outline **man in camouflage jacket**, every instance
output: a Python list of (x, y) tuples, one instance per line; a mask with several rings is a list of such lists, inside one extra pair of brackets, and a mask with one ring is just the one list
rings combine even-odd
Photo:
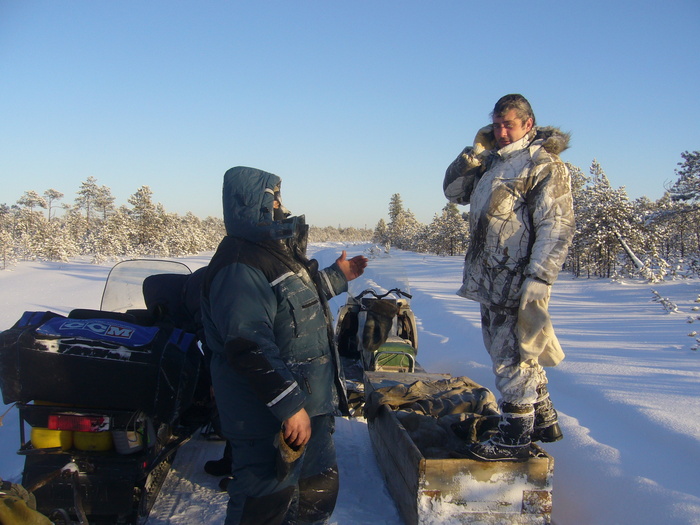
[(471, 447), (471, 454), (481, 460), (527, 460), (531, 440), (556, 441), (562, 437), (546, 386), (547, 378), (540, 362), (553, 363), (536, 355), (547, 346), (538, 342), (539, 351), (524, 352), (522, 342), (523, 321), (532, 309), (546, 316), (550, 290), (565, 260), (574, 232), (574, 221), (569, 172), (557, 155), (568, 147), (569, 136), (555, 128), (537, 128), (530, 104), (522, 95), (506, 95), (498, 101), (492, 114), (493, 123), (479, 130), (472, 147), (466, 147), (446, 171), (443, 187), (445, 195), (451, 203), (470, 204), (470, 242), (465, 261), (463, 284), (457, 294), (479, 302), (481, 306), (483, 339), (492, 359), (496, 381), (502, 400), (502, 415), (498, 433), (489, 440)]

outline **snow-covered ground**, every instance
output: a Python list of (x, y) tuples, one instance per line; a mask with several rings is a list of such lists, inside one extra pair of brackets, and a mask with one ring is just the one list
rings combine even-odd
[[(560, 415), (565, 440), (544, 447), (555, 458), (553, 519), (556, 525), (619, 525), (700, 524), (700, 354), (690, 349), (695, 339), (687, 335), (700, 326), (687, 323), (700, 291), (699, 280), (678, 280), (652, 286), (643, 282), (575, 279), (564, 273), (552, 292), (551, 315), (567, 357), (558, 367), (549, 370), (550, 392)], [(462, 258), (434, 256), (397, 251), (371, 261), (366, 275), (350, 284), (352, 294), (370, 286), (411, 288), (413, 309), (419, 321), (419, 361), (428, 371), (465, 375), (493, 390), (490, 362), (481, 342), (478, 306), (453, 294), (461, 278)], [(74, 307), (97, 308), (110, 265), (93, 265), (84, 260), (70, 263), (21, 263), (12, 270), (0, 272), (0, 293), (4, 304), (0, 316), (0, 330), (9, 328), (24, 311), (49, 310), (65, 314)], [(331, 523), (339, 525), (400, 525), (401, 521), (376, 465), (364, 421), (338, 419), (336, 437), (341, 475), (341, 494)], [(149, 520), (150, 525), (222, 524), (227, 496), (216, 491), (217, 480), (203, 473), (202, 464), (219, 456), (223, 443), (194, 439), (179, 451), (176, 462)], [(0, 430), (0, 477), (19, 481), (23, 459), (15, 454), (19, 444), (17, 414), (10, 409)], [(342, 245), (312, 245), (311, 250), (322, 263), (330, 264), (342, 249)], [(653, 298), (652, 288), (678, 305), (679, 313), (669, 314)], [(208, 255), (179, 259), (195, 269), (207, 263)], [(450, 523), (449, 516), (436, 515), (433, 523)], [(359, 253), (364, 247), (350, 247), (350, 256)], [(334, 310), (345, 301), (343, 297), (334, 300)]]

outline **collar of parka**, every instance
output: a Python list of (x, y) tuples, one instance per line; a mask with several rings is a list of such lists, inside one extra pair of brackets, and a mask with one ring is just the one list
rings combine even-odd
[(506, 157), (519, 150), (529, 147), (541, 147), (547, 152), (551, 154), (558, 155), (569, 147), (570, 138), (570, 134), (563, 132), (557, 128), (551, 127), (538, 127), (531, 130), (519, 140), (496, 151), (499, 156)]

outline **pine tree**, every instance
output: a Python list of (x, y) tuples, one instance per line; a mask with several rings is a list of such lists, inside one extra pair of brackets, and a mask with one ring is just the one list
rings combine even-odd
[(39, 195), (36, 191), (30, 190), (31, 191), (26, 191), (20, 199), (18, 199), (17, 204), (26, 208), (33, 212), (35, 207), (39, 207), (45, 209), (47, 208), (47, 203), (45, 199)]
[(130, 213), (133, 225), (132, 232), (134, 236), (133, 245), (141, 253), (152, 255), (157, 255), (163, 252), (162, 239), (161, 241), (162, 229), (162, 218), (157, 207), (151, 200), (152, 192), (148, 186), (142, 186), (127, 200), (133, 207)]
[(423, 225), (418, 222), (413, 213), (409, 209), (398, 214), (393, 222), (389, 224), (389, 232), (392, 245), (400, 249), (407, 250), (411, 250), (415, 248), (415, 241), (421, 233)]
[(109, 216), (103, 223), (98, 235), (95, 236), (91, 251), (94, 262), (98, 263), (124, 256), (138, 255), (137, 250), (132, 246), (130, 233), (132, 228), (132, 221), (130, 216), (130, 212), (126, 206), (122, 206)]
[(0, 204), (0, 266), (3, 270), (13, 265), (17, 262), (17, 256), (14, 233), (14, 217), (13, 210), (5, 204)]
[(206, 251), (215, 250), (223, 237), (226, 235), (226, 230), (224, 222), (221, 218), (209, 216), (202, 221), (203, 232), (203, 250)]
[(39, 236), (46, 220), (41, 212), (34, 211), (34, 208), (39, 207), (45, 209), (47, 205), (45, 200), (34, 191), (27, 191), (23, 195), (17, 202), (18, 206), (14, 215), (14, 226), (15, 232), (14, 236), (15, 246), (18, 251), (18, 255), (21, 259), (28, 260), (32, 260), (39, 256), (40, 252)]
[(590, 275), (612, 277), (617, 270), (618, 256), (625, 246), (621, 241), (629, 238), (632, 228), (633, 212), (624, 188), (614, 190), (600, 164), (594, 159), (590, 169), (591, 183), (581, 191), (578, 224), (580, 228), (578, 247), (582, 249), (582, 265)]
[(54, 189), (49, 189), (44, 192), (44, 197), (47, 204), (48, 216), (48, 220), (51, 221), (52, 217), (52, 209), (54, 208), (53, 203), (63, 198), (64, 194)]
[(396, 193), (391, 198), (389, 206), (389, 217), (390, 221), (387, 227), (388, 239), (391, 245), (401, 249), (409, 250), (414, 248), (414, 241), (420, 232), (422, 226), (416, 219), (413, 213), (409, 210), (404, 210), (400, 194)]
[(397, 193), (392, 195), (389, 205), (389, 223), (390, 225), (396, 221), (400, 215), (404, 212), (402, 200), (400, 194)]
[(584, 191), (590, 180), (579, 167), (566, 163), (571, 179), (572, 195), (576, 228), (573, 240), (567, 257), (566, 268), (572, 272), (577, 277), (581, 275), (583, 264), (583, 256), (585, 252), (585, 242), (582, 232), (583, 227), (586, 222), (585, 218), (586, 198), (587, 196)]
[(76, 199), (75, 200), (75, 205), (79, 210), (84, 208), (88, 231), (92, 226), (94, 209), (96, 200), (98, 199), (100, 190), (97, 184), (97, 179), (90, 175), (81, 185), (80, 189), (78, 190)]
[(680, 239), (680, 256), (685, 257), (692, 254), (693, 258), (690, 262), (692, 267), (700, 267), (700, 151), (689, 152), (685, 151), (681, 155), (684, 160), (680, 165), (680, 169), (675, 170), (679, 178), (674, 184), (669, 192), (674, 203), (677, 203), (676, 211), (678, 216), (676, 223), (684, 234)]
[(690, 152), (686, 151), (680, 154), (685, 161), (677, 164), (682, 167), (675, 170), (679, 178), (670, 190), (673, 199), (677, 201), (686, 201), (692, 204), (696, 204), (700, 203), (700, 151), (696, 151)]
[(43, 224), (43, 227), (34, 235), (35, 251), (35, 255), (42, 260), (67, 262), (70, 257), (78, 255), (79, 251), (69, 234), (68, 229), (60, 222), (55, 220), (51, 221), (46, 220)]
[(0, 267), (4, 270), (15, 264), (17, 260), (16, 256), (15, 243), (13, 238), (9, 231), (2, 229), (0, 232)]
[(456, 204), (452, 203), (448, 203), (443, 209), (441, 215), (435, 215), (433, 221), (426, 229), (426, 236), (424, 242), (424, 250), (439, 255), (448, 255), (452, 256), (461, 253), (465, 253), (468, 245), (469, 232), (468, 223), (460, 213)]
[(103, 185), (97, 189), (94, 202), (95, 210), (100, 212), (102, 220), (107, 220), (109, 214), (113, 213), (115, 209), (114, 204), (115, 199), (112, 195), (109, 187)]
[(383, 218), (380, 218), (375, 229), (373, 233), (372, 240), (375, 244), (385, 245), (390, 244), (389, 232), (388, 227), (386, 223)]

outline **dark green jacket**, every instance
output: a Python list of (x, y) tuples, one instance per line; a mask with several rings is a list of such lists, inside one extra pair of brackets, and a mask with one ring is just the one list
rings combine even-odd
[(344, 384), (333, 340), (332, 318), (326, 302), (330, 297), (347, 290), (347, 281), (336, 264), (319, 272), (316, 262), (305, 258), (306, 229), (302, 216), (277, 222), (272, 220), (273, 195), (280, 185), (279, 177), (257, 169), (237, 167), (225, 173), (223, 200), (227, 233), (208, 267), (202, 293), (202, 313), (207, 343), (212, 352), (212, 379), (226, 437), (253, 438), (279, 430), (280, 423), (303, 407), (311, 416), (336, 413), (346, 407)]

